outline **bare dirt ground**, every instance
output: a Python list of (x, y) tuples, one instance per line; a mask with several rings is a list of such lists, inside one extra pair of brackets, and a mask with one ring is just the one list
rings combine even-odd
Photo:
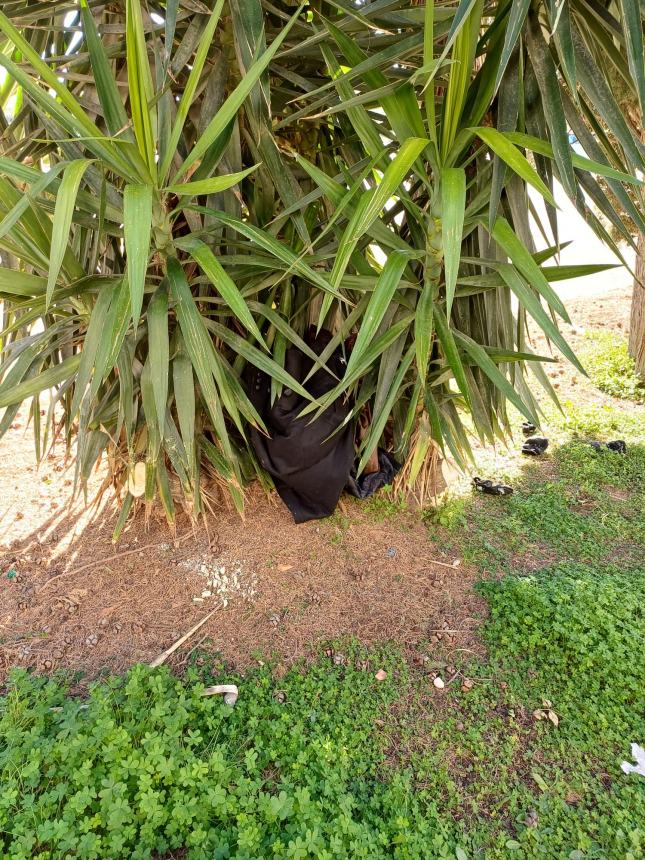
[[(0, 683), (11, 666), (29, 667), (44, 673), (66, 667), (83, 671), (87, 680), (104, 671), (120, 672), (132, 664), (151, 660), (215, 608), (212, 618), (167, 662), (180, 669), (196, 646), (216, 651), (230, 668), (242, 670), (261, 655), (274, 657), (281, 666), (312, 654), (322, 643), (345, 636), (356, 636), (364, 642), (395, 641), (415, 660), (420, 642), (431, 644), (424, 652), (433, 662), (452, 659), (452, 654), (482, 651), (476, 632), (485, 607), (472, 588), (477, 573), (464, 564), (451, 568), (454, 557), (442, 554), (432, 543), (417, 511), (382, 516), (348, 498), (332, 519), (296, 526), (278, 498), (268, 499), (257, 489), (250, 491), (245, 522), (226, 509), (208, 520), (208, 529), (193, 530), (186, 517), (178, 519), (176, 538), (153, 516), (147, 527), (142, 514), (129, 523), (117, 547), (110, 542), (117, 511), (107, 493), (98, 507), (88, 510), (80, 499), (70, 506), (73, 472), (61, 449), (54, 450), (37, 466), (26, 416), (20, 416), (0, 445)], [(621, 289), (597, 297), (568, 301), (573, 324), (562, 329), (576, 350), (587, 326), (627, 331), (630, 291)], [(551, 370), (562, 398), (610, 400), (563, 363)], [(96, 490), (102, 481), (99, 473), (89, 491)]]
[(356, 636), (366, 643), (393, 640), (413, 653), (418, 642), (436, 637), (438, 650), (447, 658), (451, 649), (476, 647), (474, 630), (482, 614), (482, 603), (472, 590), (475, 574), (464, 567), (450, 568), (453, 557), (442, 557), (430, 544), (426, 528), (415, 513), (400, 513), (377, 522), (353, 500), (343, 501), (344, 510), (332, 519), (296, 526), (279, 500), (269, 500), (258, 490), (251, 492), (244, 524), (235, 513), (224, 510), (209, 522), (209, 535), (201, 527), (194, 531), (186, 518), (179, 521), (175, 541), (164, 522), (152, 520), (146, 530), (142, 514), (129, 525), (116, 548), (110, 540), (117, 510), (108, 502), (91, 515), (78, 504), (67, 508), (71, 468), (65, 469), (55, 453), (36, 469), (30, 436), (21, 420), (5, 441), (0, 470), (0, 485), (4, 488), (0, 516), (0, 674), (15, 664), (47, 672), (63, 667), (80, 669), (91, 677), (104, 670), (119, 671), (134, 663), (150, 661), (217, 606), (219, 611), (168, 662), (179, 668), (196, 645), (217, 651), (231, 668), (242, 669), (262, 653), (286, 664), (312, 653), (316, 645), (343, 636)]
[[(632, 287), (623, 287), (587, 298), (582, 297), (566, 300), (565, 304), (571, 318), (571, 325), (561, 324), (561, 332), (577, 355), (585, 345), (585, 333), (591, 330), (606, 330), (628, 337)], [(593, 405), (611, 404), (627, 411), (638, 410), (638, 405), (632, 402), (613, 398), (601, 392), (566, 360), (561, 360), (557, 366), (553, 365), (546, 369), (561, 400), (570, 400), (581, 402), (588, 406)], [(535, 333), (534, 342), (536, 350), (542, 354), (550, 354), (543, 335)], [(536, 325), (531, 328), (536, 332)]]

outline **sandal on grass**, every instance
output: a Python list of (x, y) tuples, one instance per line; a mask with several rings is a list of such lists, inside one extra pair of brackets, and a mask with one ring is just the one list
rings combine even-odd
[(513, 494), (513, 489), (508, 486), (500, 484), (494, 484), (492, 480), (475, 477), (473, 480), (473, 484), (478, 491), (486, 494), (500, 496)]
[(545, 452), (549, 444), (548, 439), (541, 437), (532, 437), (526, 441), (522, 447), (522, 452), (524, 455), (535, 456), (540, 456)]

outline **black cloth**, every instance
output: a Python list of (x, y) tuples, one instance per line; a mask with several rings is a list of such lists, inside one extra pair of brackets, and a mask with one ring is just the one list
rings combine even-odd
[(378, 448), (378, 460), (379, 468), (376, 472), (362, 473), (357, 479), (355, 466), (351, 469), (346, 488), (348, 493), (360, 499), (366, 499), (385, 486), (391, 485), (401, 466), (385, 449)]
[[(278, 493), (291, 512), (296, 523), (327, 517), (333, 513), (349, 476), (354, 457), (354, 426), (352, 420), (334, 435), (334, 431), (344, 422), (351, 410), (351, 403), (341, 397), (312, 422), (313, 413), (297, 417), (309, 401), (286, 387), (272, 407), (270, 401), (270, 378), (261, 371), (251, 367), (245, 376), (251, 401), (264, 421), (270, 437), (252, 427), (251, 441), (262, 467), (272, 476)], [(285, 357), (285, 370), (301, 384), (313, 366), (313, 360), (296, 348), (289, 348)], [(338, 381), (326, 371), (319, 368), (305, 384), (305, 388), (313, 397), (318, 398), (331, 390)], [(332, 337), (324, 329), (318, 336), (308, 336), (309, 347), (319, 356)], [(344, 375), (345, 363), (340, 350), (336, 350), (326, 363), (339, 379)]]

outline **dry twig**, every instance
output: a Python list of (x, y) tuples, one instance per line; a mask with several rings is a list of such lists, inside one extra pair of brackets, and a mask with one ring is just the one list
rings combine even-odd
[[(71, 570), (63, 572), (52, 577), (48, 580), (38, 589), (37, 593), (41, 593), (53, 582), (59, 579), (76, 574), (93, 567), (103, 564), (107, 564), (133, 554), (156, 548), (162, 545), (165, 541), (161, 541), (141, 546), (112, 555), (108, 557), (89, 562)], [(181, 542), (194, 535), (192, 531), (178, 538), (175, 539), (175, 543)]]
[(149, 663), (150, 667), (155, 668), (163, 664), (169, 656), (173, 653), (211, 618), (221, 607), (218, 606), (210, 612), (200, 621), (182, 636), (178, 639), (168, 648), (152, 661)]

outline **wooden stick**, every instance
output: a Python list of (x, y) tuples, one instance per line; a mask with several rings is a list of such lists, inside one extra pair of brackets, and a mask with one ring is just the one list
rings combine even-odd
[[(82, 571), (101, 564), (107, 564), (124, 557), (161, 546), (161, 545), (166, 542), (162, 541), (145, 545), (115, 554), (109, 557), (99, 559), (82, 565), (69, 571), (65, 571), (52, 577), (48, 580), (39, 588), (37, 593), (41, 593), (53, 582), (58, 579), (82, 572)], [(172, 542), (178, 543), (194, 535), (193, 531), (171, 541)]]
[(166, 650), (152, 661), (150, 662), (149, 666), (153, 668), (160, 666), (186, 641), (210, 619), (220, 608), (220, 605), (210, 612), (200, 621), (186, 633), (177, 640)]
[(458, 558), (452, 563), (448, 563), (444, 562), (434, 559), (428, 559), (430, 563), (451, 569), (456, 570), (460, 566), (461, 562)]

